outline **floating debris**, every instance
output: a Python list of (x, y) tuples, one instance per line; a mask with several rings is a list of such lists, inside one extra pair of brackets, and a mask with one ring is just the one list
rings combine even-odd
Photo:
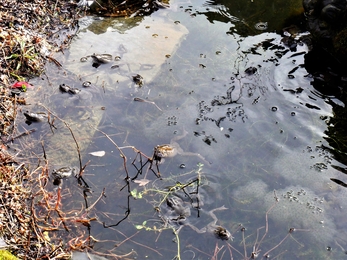
[(103, 157), (105, 155), (105, 151), (95, 151), (97, 152), (93, 152), (89, 153), (90, 155), (98, 157)]
[(138, 179), (134, 180), (134, 182), (135, 183), (139, 184), (139, 186), (144, 186), (150, 182), (150, 180), (146, 179)]

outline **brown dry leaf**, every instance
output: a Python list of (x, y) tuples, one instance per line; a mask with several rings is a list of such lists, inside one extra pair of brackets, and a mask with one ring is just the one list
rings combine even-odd
[(150, 182), (150, 180), (146, 179), (142, 179), (140, 180), (134, 180), (134, 182), (139, 184), (139, 186), (144, 186)]

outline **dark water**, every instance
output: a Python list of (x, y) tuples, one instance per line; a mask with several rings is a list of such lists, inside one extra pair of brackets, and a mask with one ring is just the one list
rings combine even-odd
[[(345, 189), (329, 179), (342, 177), (339, 169), (346, 167), (337, 161), (326, 148), (330, 146), (325, 140), (328, 120), (332, 115), (332, 104), (341, 104), (336, 98), (319, 93), (311, 85), (311, 79), (304, 67), (304, 54), (308, 52), (304, 33), (295, 35), (291, 30), (293, 40), (289, 42), (278, 33), (291, 19), (295, 20), (301, 9), (300, 2), (274, 1), (264, 4), (256, 0), (231, 3), (187, 2), (173, 2), (171, 9), (159, 10), (150, 17), (129, 19), (106, 19), (84, 18), (81, 22), (81, 29), (68, 52), (56, 58), (63, 63), (63, 70), (57, 70), (52, 64), (48, 65), (46, 78), (36, 80), (31, 110), (46, 110), (38, 102), (43, 104), (70, 125), (80, 145), (83, 165), (88, 162), (84, 176), (92, 191), (87, 198), (90, 207), (105, 187), (105, 196), (85, 215), (97, 218), (89, 230), (80, 224), (72, 229), (75, 235), (92, 236), (95, 243), (93, 250), (111, 258), (131, 252), (129, 259), (230, 259), (249, 259), (252, 253), (259, 254), (258, 259), (268, 254), (273, 259), (344, 259), (346, 255)], [(61, 121), (57, 120), (54, 135), (46, 123), (18, 126), (37, 129), (31, 147), (38, 157), (42, 156), (40, 141), (44, 139), (51, 168), (79, 164), (76, 147), (69, 131)], [(214, 212), (218, 219), (217, 223), (230, 231), (235, 240), (222, 241), (209, 232), (200, 234), (188, 226), (183, 227), (176, 236), (172, 231), (180, 226), (174, 221), (165, 222), (169, 210), (165, 199), (173, 195), (181, 197), (185, 206), (192, 212), (187, 221), (201, 230), (214, 220), (209, 212), (224, 205), (227, 209)], [(177, 141), (184, 152), (164, 161), (159, 167), (161, 180), (145, 165), (140, 176), (134, 181), (127, 182), (124, 163), (116, 144), (127, 158), (126, 164), (129, 178), (133, 178), (141, 167), (138, 151), (143, 152), (142, 165), (152, 156), (155, 145), (167, 144), (185, 131), (189, 133)], [(81, 188), (73, 178), (63, 183), (67, 195), (63, 201), (65, 210), (80, 209), (84, 202)], [(80, 58), (95, 53), (108, 53), (121, 58), (94, 69), (92, 58), (82, 63)], [(60, 92), (58, 86), (63, 83), (82, 89), (81, 93), (75, 96)], [(136, 85), (132, 77), (139, 74), (144, 78), (142, 86)], [(88, 153), (105, 150), (105, 157), (95, 157)], [(90, 81), (93, 87), (86, 89), (82, 87), (83, 81)], [(154, 103), (133, 101), (137, 97)], [(267, 28), (263, 31), (258, 30), (265, 22)], [(179, 187), (175, 193), (167, 187)], [(114, 143), (96, 128), (104, 132)]]

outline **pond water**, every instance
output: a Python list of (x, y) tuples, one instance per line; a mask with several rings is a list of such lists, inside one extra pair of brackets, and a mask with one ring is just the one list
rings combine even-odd
[[(111, 258), (128, 254), (129, 259), (246, 259), (259, 255), (259, 259), (269, 255), (271, 259), (345, 259), (347, 247), (345, 211), (346, 205), (346, 190), (329, 179), (344, 176), (337, 170), (344, 167), (324, 148), (329, 146), (324, 139), (328, 118), (333, 116), (331, 104), (339, 104), (340, 100), (319, 93), (311, 85), (311, 79), (304, 67), (304, 54), (309, 51), (305, 43), (305, 33), (296, 34), (290, 30), (292, 41), (278, 34), (287, 18), (297, 15), (301, 10), (301, 1), (273, 1), (259, 4), (257, 0), (246, 0), (233, 3), (196, 1), (195, 3), (173, 1), (170, 9), (161, 9), (149, 17), (118, 19), (87, 17), (80, 20), (80, 30), (68, 51), (55, 57), (64, 65), (60, 70), (53, 64), (48, 64), (46, 75), (30, 82), (36, 88), (27, 92), (30, 104), (22, 110), (52, 112), (51, 119), (57, 117), (52, 125), (44, 122), (24, 124), (24, 115), (18, 116), (18, 129), (38, 129), (29, 137), (25, 137), (31, 159), (43, 158), (42, 140), (51, 170), (66, 166), (79, 167), (78, 152), (70, 128), (79, 145), (83, 165), (87, 164), (83, 177), (91, 190), (87, 198), (90, 209), (85, 210), (83, 191), (74, 178), (64, 180), (62, 186), (62, 209), (66, 211), (78, 209), (84, 217), (96, 218), (89, 228), (82, 225), (74, 225), (70, 234), (61, 231), (60, 236), (67, 243), (72, 235), (89, 237), (94, 246), (91, 252)], [(151, 169), (146, 157), (152, 157), (155, 146), (169, 143), (178, 154), (154, 162)], [(210, 223), (220, 225), (230, 231), (234, 240), (221, 240), (209, 231)], [(100, 64), (91, 56), (96, 54), (112, 54), (112, 61)], [(63, 93), (59, 88), (62, 83), (81, 90), (78, 94)], [(172, 206), (171, 198), (179, 198), (179, 210)], [(98, 151), (104, 151), (105, 155), (100, 157), (89, 154)], [(83, 82), (91, 82), (89, 87), (82, 87)], [(106, 195), (98, 199), (104, 188)]]

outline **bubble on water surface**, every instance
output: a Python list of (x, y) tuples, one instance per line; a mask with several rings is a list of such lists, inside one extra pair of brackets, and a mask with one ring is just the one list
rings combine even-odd
[(266, 22), (259, 22), (254, 25), (255, 29), (260, 30), (262, 31), (267, 29), (268, 27), (268, 23)]

